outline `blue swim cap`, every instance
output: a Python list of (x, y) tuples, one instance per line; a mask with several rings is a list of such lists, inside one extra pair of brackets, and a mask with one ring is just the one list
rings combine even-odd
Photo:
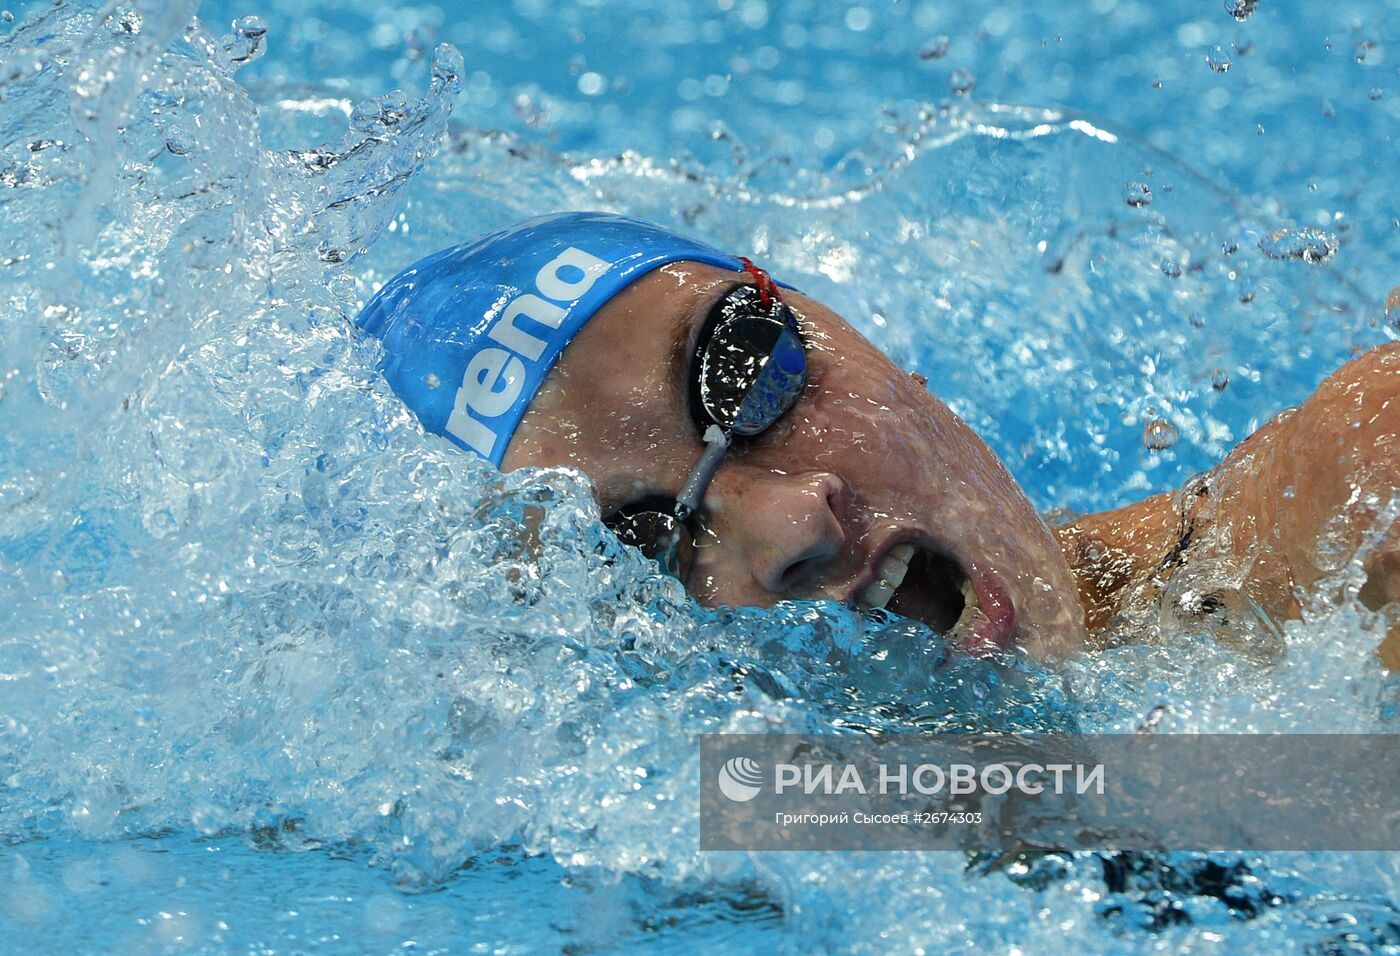
[(738, 271), (745, 269), (740, 259), (655, 225), (628, 217), (598, 212), (569, 212), (530, 219), (428, 256), (388, 281), (367, 303), (355, 323), (383, 342), (385, 379), (431, 432), (438, 433), (500, 466), (509, 441), (551, 367), (580, 328), (612, 297), (641, 275), (672, 261), (691, 260)]

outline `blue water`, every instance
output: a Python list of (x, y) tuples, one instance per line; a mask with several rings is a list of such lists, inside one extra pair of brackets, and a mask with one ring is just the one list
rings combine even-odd
[[(1396, 0), (1324, 4), (1264, 0), (1242, 21), (1213, 0), (1190, 6), (1099, 0), (1074, 5), (728, 0), (667, 5), (611, 0), (445, 5), (148, 2), (26, 5), (0, 19), (0, 746), (0, 952), (584, 952), (637, 949), (827, 952), (1354, 952), (1400, 950), (1400, 858), (1393, 854), (1171, 854), (1128, 861), (1124, 880), (1092, 853), (1003, 866), (947, 854), (703, 855), (696, 852), (697, 734), (714, 730), (1133, 729), (1151, 712), (1164, 732), (1393, 731), (1397, 689), (1370, 654), (1390, 620), (1355, 602), (1355, 568), (1341, 555), (1278, 655), (1153, 617), (1142, 642), (1045, 670), (1027, 662), (950, 660), (938, 637), (900, 620), (866, 620), (827, 604), (707, 613), (601, 530), (585, 478), (563, 470), (501, 476), (416, 429), (346, 321), (377, 283), (422, 254), (509, 219), (557, 208), (607, 208), (667, 222), (757, 258), (839, 311), (933, 386), (990, 441), (1040, 508), (1096, 510), (1180, 485), (1358, 350), (1400, 334), (1384, 300), (1400, 278), (1400, 199), (1393, 184), (1400, 99)], [(539, 520), (541, 548), (523, 548), (525, 522)], [(1231, 873), (1229, 893), (1201, 873)]]

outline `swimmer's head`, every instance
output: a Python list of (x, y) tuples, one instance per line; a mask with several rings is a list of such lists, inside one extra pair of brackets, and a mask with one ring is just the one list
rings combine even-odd
[(634, 280), (665, 264), (687, 259), (742, 273), (746, 263), (703, 243), (630, 217), (594, 212), (569, 212), (538, 217), (495, 231), (427, 257), (388, 281), (361, 311), (356, 324), (383, 342), (385, 378), (428, 429), (500, 466), (514, 432), (547, 375), (576, 334), (604, 304)]
[[(976, 653), (1015, 642), (1040, 655), (1062, 654), (1083, 640), (1083, 617), (1065, 555), (1005, 466), (978, 436), (928, 389), (923, 378), (900, 369), (830, 308), (705, 245), (628, 218), (583, 214), (534, 220), (429, 258), (390, 282), (366, 308), (360, 323), (385, 341), (389, 379), (428, 428), (488, 457), (503, 468), (569, 466), (590, 476), (606, 523), (632, 544), (681, 539), (675, 570), (701, 604), (770, 605), (781, 600), (829, 599), (864, 608), (884, 607), (925, 623)], [(704, 382), (711, 364), (748, 371), (749, 397), (731, 418), (709, 407)], [(683, 522), (657, 523), (653, 516), (679, 513), (699, 475), (702, 492)], [(756, 408), (760, 429), (707, 427), (734, 421)], [(921, 322), (920, 303), (909, 302), (906, 321)]]

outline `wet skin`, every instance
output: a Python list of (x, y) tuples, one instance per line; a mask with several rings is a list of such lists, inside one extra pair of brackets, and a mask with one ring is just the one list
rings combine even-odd
[[(913, 543), (918, 551), (888, 607), (946, 632), (972, 654), (1017, 644), (1039, 657), (1061, 657), (1104, 629), (1124, 599), (1154, 575), (1181, 538), (1181, 513), (1169, 494), (1049, 529), (996, 455), (918, 377), (900, 369), (830, 309), (798, 293), (784, 293), (808, 343), (808, 385), (795, 406), (770, 430), (733, 448), (705, 495), (701, 530), (684, 575), (687, 588), (705, 605), (769, 605), (781, 600), (824, 598), (855, 604), (879, 573), (892, 547)], [(581, 331), (550, 374), (508, 447), (502, 468), (569, 465), (593, 477), (603, 515), (649, 496), (675, 495), (704, 448), (687, 406), (688, 366), (700, 325), (713, 302), (749, 276), (695, 263), (675, 263), (649, 273), (615, 296)], [(1250, 560), (1272, 614), (1298, 613), (1293, 590), (1318, 578), (1308, 559), (1326, 517), (1338, 512), (1356, 481), (1385, 490), (1396, 483), (1399, 351), (1379, 349), (1342, 370), (1296, 413), (1282, 415), (1236, 449), (1217, 470), (1208, 521), (1240, 528), (1229, 540)], [(1390, 579), (1371, 598), (1394, 598), (1394, 540), (1390, 558), (1377, 561), (1373, 579)], [(1300, 444), (1335, 452), (1322, 467), (1316, 454), (1295, 455)], [(1391, 390), (1356, 384), (1379, 376)], [(1242, 479), (1262, 469), (1267, 480)]]
[[(1194, 546), (1197, 557), (1222, 558), (1238, 569), (1241, 586), (1265, 613), (1279, 621), (1300, 616), (1303, 602), (1364, 544), (1359, 561), (1365, 577), (1356, 596), (1369, 610), (1400, 605), (1400, 520), (1385, 521), (1384, 510), (1400, 492), (1400, 343), (1391, 342), (1368, 351), (1331, 374), (1300, 407), (1282, 412), (1242, 442), (1220, 463), (1181, 493), (1157, 495), (1121, 509), (1084, 516), (1056, 531), (1075, 572), (1090, 631), (1108, 630), (1128, 600), (1173, 570), (1169, 560), (1186, 529), (1202, 544)], [(1400, 615), (1392, 615), (1389, 629), (1378, 650), (1382, 663), (1392, 671), (1400, 668)]]

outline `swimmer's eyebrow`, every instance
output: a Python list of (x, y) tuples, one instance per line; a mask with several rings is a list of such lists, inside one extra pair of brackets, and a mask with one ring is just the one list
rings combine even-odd
[(720, 300), (734, 289), (745, 284), (741, 279), (721, 283), (700, 299), (696, 306), (687, 317), (675, 324), (668, 352), (666, 379), (672, 390), (672, 394), (679, 394), (688, 418), (688, 407), (690, 392), (690, 364), (699, 333), (711, 311)]

